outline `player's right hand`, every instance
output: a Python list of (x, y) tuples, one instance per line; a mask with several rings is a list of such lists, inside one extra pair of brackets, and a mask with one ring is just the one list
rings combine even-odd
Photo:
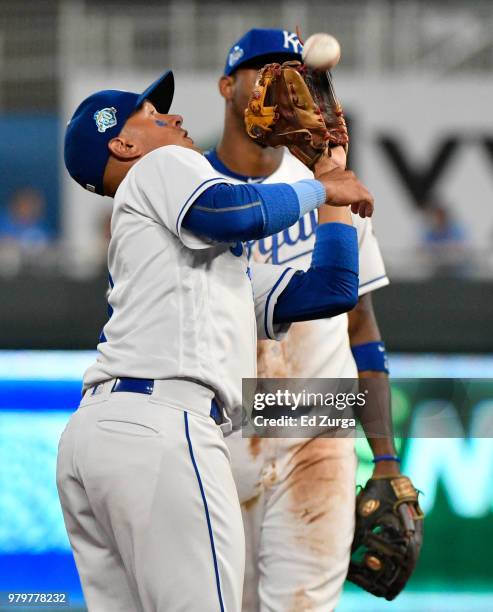
[(338, 146), (330, 149), (327, 148), (325, 153), (317, 160), (313, 167), (314, 177), (317, 179), (321, 175), (337, 167), (344, 169), (346, 168), (347, 155), (343, 146)]
[(326, 192), (326, 203), (333, 206), (350, 206), (353, 213), (358, 214), (363, 218), (372, 216), (374, 208), (374, 199), (370, 193), (352, 171), (344, 170), (338, 167), (335, 167), (328, 172), (321, 174), (315, 177), (324, 185)]

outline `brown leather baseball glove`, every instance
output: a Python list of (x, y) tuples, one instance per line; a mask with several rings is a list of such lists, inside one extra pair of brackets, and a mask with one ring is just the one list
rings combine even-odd
[(261, 145), (274, 147), (287, 146), (294, 155), (306, 165), (311, 168), (328, 148), (342, 145), (347, 149), (349, 139), (342, 108), (335, 95), (329, 72), (314, 71), (297, 61), (290, 61), (282, 64), (274, 63), (265, 65), (259, 72), (245, 112), (245, 122), (247, 133)]
[(377, 596), (392, 600), (402, 591), (414, 570), (419, 557), (423, 536), (423, 523), (424, 515), (418, 503), (418, 493), (408, 476), (396, 476), (394, 477), (371, 478), (357, 496), (356, 505), (356, 524), (350, 564), (347, 578), (364, 589)]

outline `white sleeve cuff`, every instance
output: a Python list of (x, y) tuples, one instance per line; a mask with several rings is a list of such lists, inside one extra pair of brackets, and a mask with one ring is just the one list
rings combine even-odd
[(374, 278), (360, 283), (358, 290), (358, 295), (361, 296), (370, 292), (388, 285), (390, 282), (388, 276), (385, 274)]
[(258, 327), (258, 339), (270, 339), (279, 341), (283, 339), (290, 327), (291, 323), (279, 324), (274, 324), (273, 320), (274, 310), (275, 306), (280, 295), (288, 285), (292, 277), (297, 271), (294, 267), (283, 270), (277, 281), (272, 287), (265, 300), (263, 325)]

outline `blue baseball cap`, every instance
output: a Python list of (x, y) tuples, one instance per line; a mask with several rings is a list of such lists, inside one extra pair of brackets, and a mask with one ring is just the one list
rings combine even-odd
[(233, 45), (228, 53), (224, 73), (227, 77), (240, 67), (246, 67), (248, 65), (269, 63), (275, 61), (282, 63), (283, 61), (296, 60), (301, 61), (301, 54), (303, 46), (296, 33), (287, 30), (275, 29), (251, 29), (245, 34)]
[(64, 157), (66, 168), (74, 180), (89, 191), (103, 195), (103, 177), (110, 153), (108, 146), (110, 140), (118, 136), (127, 120), (143, 103), (146, 99), (153, 103), (158, 112), (166, 114), (171, 106), (174, 90), (174, 79), (172, 71), (167, 71), (141, 94), (116, 90), (104, 90), (91, 95), (82, 102), (67, 125), (64, 146)]

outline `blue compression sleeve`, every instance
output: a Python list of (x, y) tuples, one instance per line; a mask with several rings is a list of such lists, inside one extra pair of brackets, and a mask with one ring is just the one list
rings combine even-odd
[(316, 208), (325, 202), (325, 190), (321, 183), (313, 179), (307, 179), (290, 185), (281, 183), (277, 184), (249, 184), (233, 185), (224, 183), (214, 185), (202, 193), (190, 208), (183, 221), (183, 227), (198, 235), (222, 242), (254, 240), (272, 235), (292, 225), (307, 212)]
[(316, 239), (311, 266), (307, 271), (294, 274), (287, 286), (280, 295), (274, 308), (273, 323), (280, 324), (331, 317), (351, 310), (356, 305), (358, 298), (358, 247), (356, 228), (340, 223), (329, 223), (318, 226), (316, 232)]
[(317, 180), (309, 179), (305, 179), (300, 181), (290, 184), (297, 194), (300, 205), (300, 218), (326, 201), (326, 194), (325, 189), (322, 184)]

